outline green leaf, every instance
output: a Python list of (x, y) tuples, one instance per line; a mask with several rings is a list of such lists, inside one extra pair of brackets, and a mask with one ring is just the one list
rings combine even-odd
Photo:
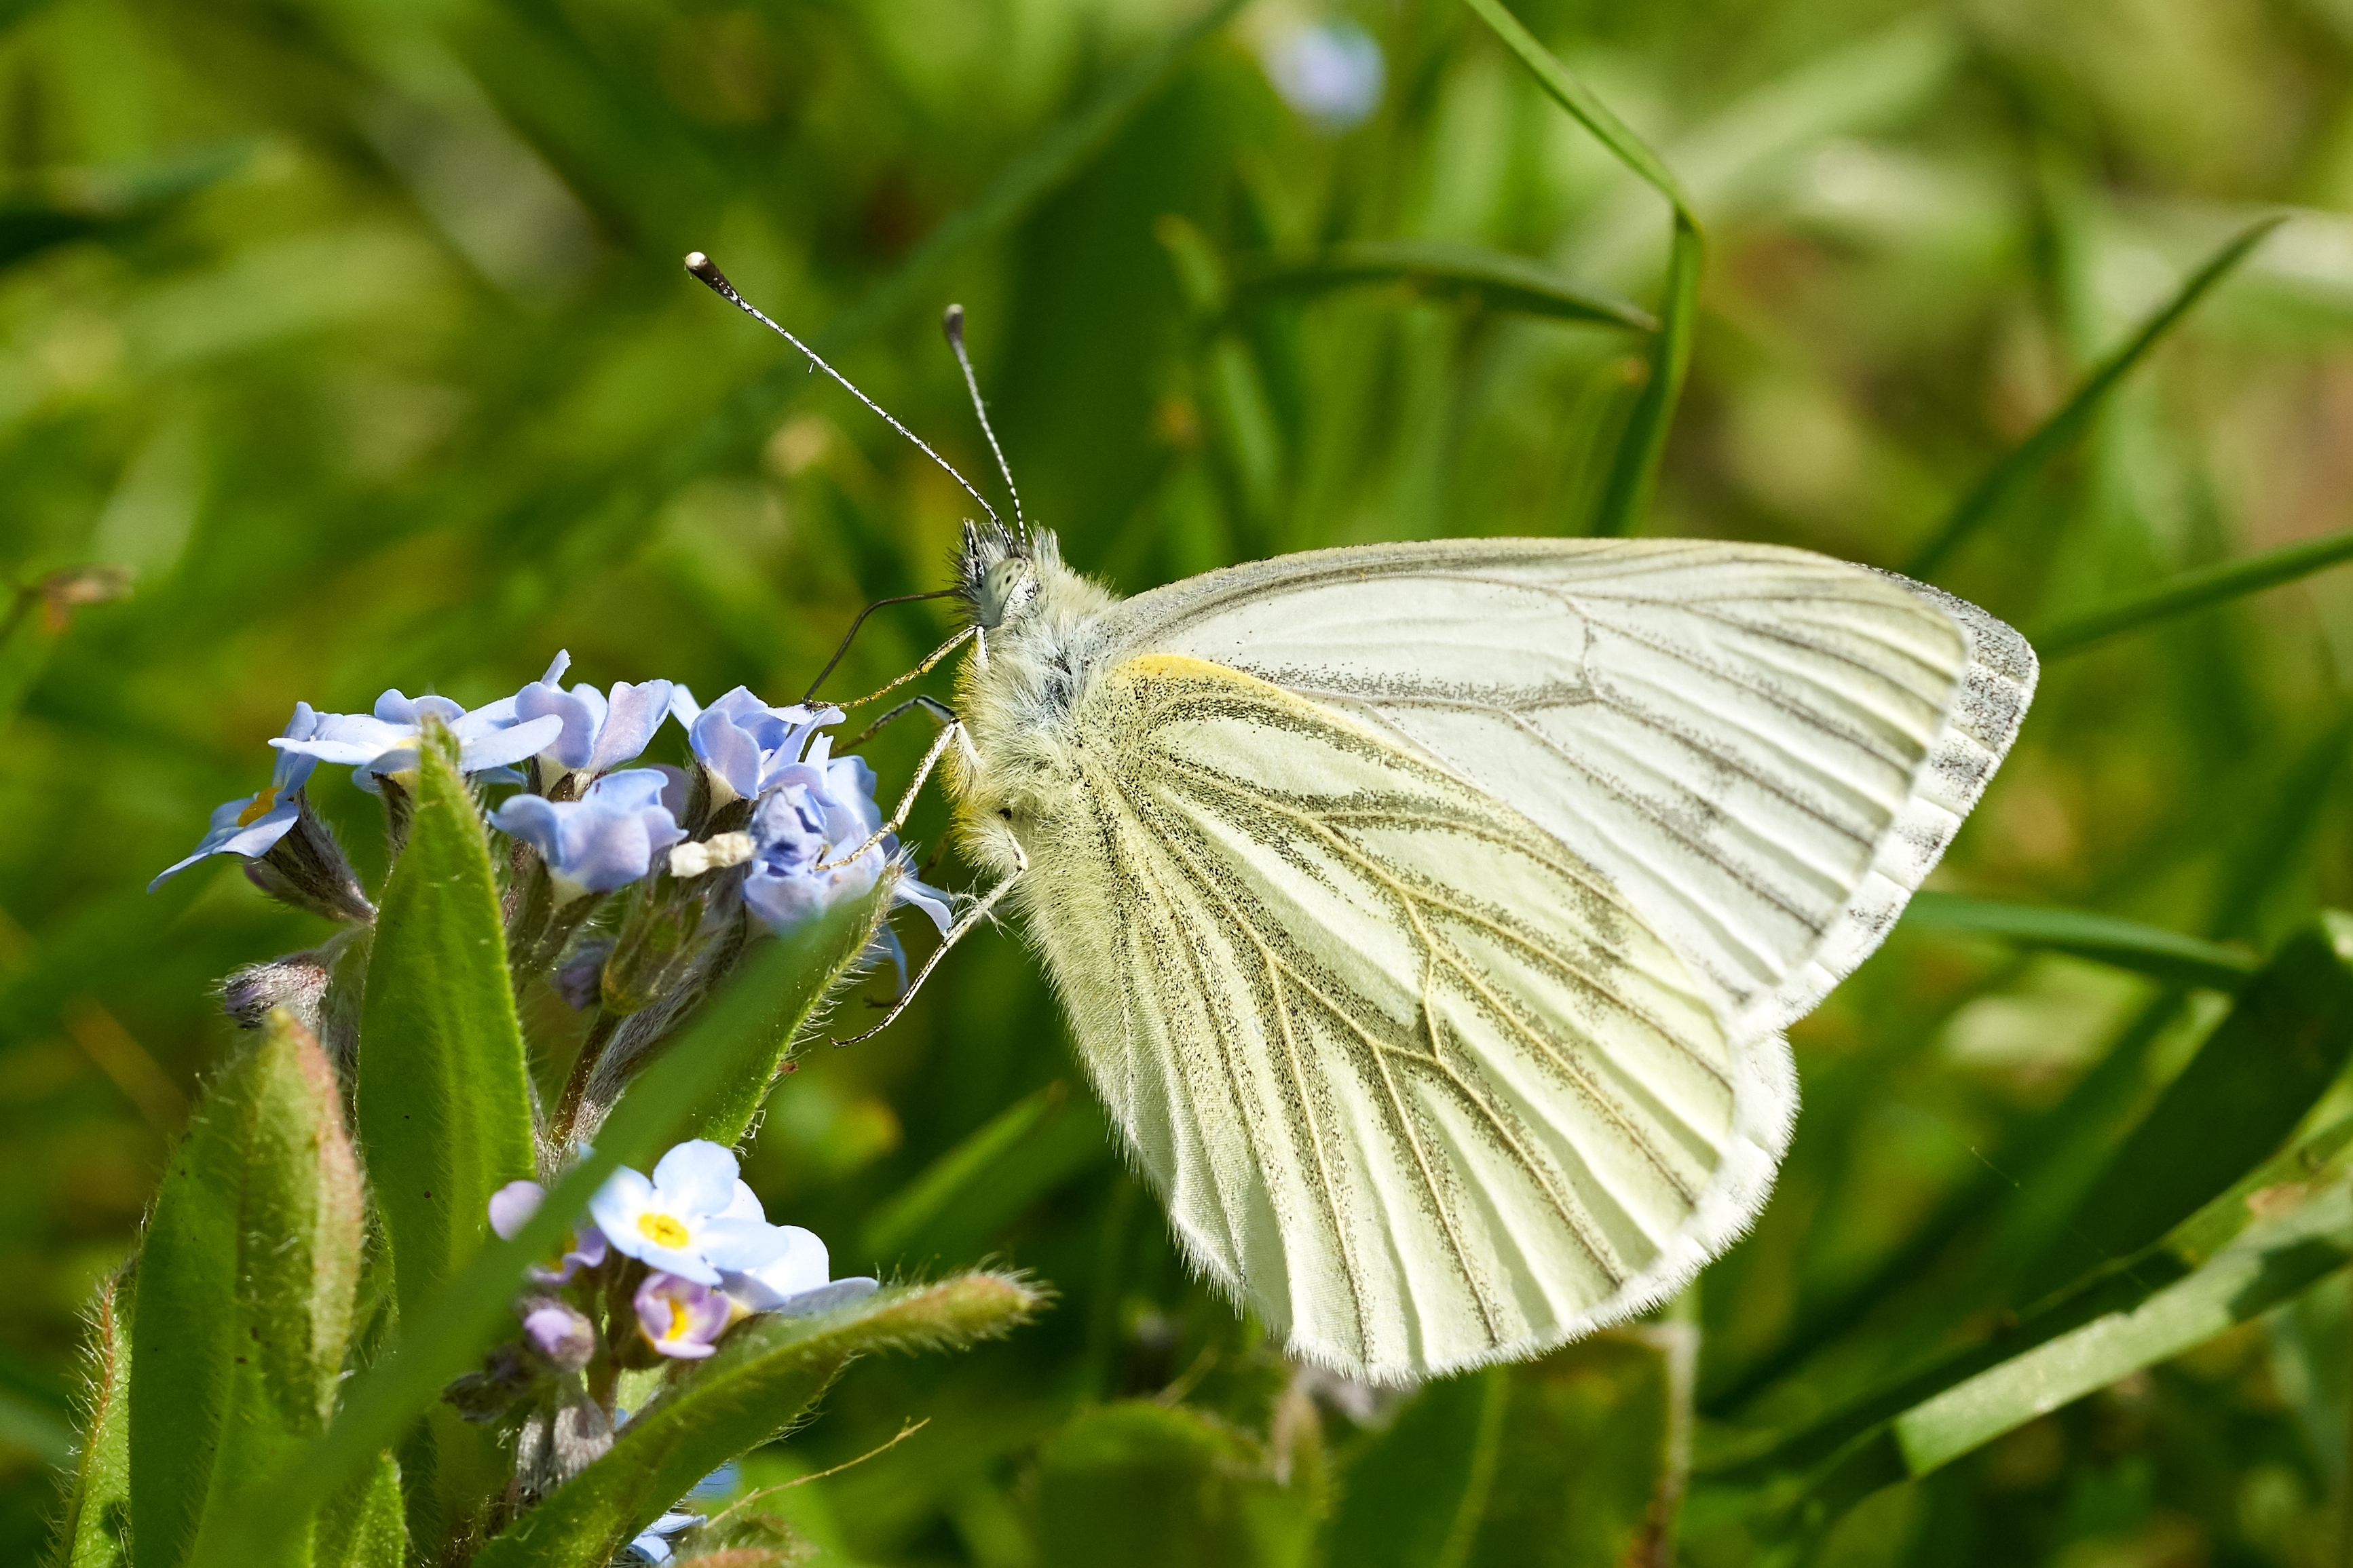
[(1466, 0), (1469, 5), (1532, 73), (1549, 96), (1596, 136), (1613, 154), (1664, 196), (1672, 209), (1672, 234), (1660, 323), (1652, 342), (1646, 378), (1621, 435), (1596, 510), (1593, 532), (1609, 537), (1632, 533), (1642, 519), (1689, 363), (1704, 252), (1704, 230), (1685, 190), (1662, 159), (1560, 62), (1497, 0)]
[(1690, 1458), (1689, 1405), (1697, 1344), (1696, 1330), (1688, 1323), (1672, 1321), (1594, 1336), (1509, 1372), (1509, 1408), (1502, 1422), (1493, 1481), (1465, 1561), (1478, 1568), (1576, 1568), (1588, 1563), (1648, 1563), (1671, 1562), (1672, 1531)]
[[(2234, 237), (2183, 281), (2169, 300), (2144, 321), (2133, 337), (2093, 369), (2066, 402), (2018, 446), (2000, 458), (1952, 510), (1926, 547), (1904, 568), (1907, 574), (1926, 579), (1991, 517), (2012, 490), (2068, 447), (2087, 427), (2116, 387), (2187, 315), (2211, 289), (2231, 273), (2284, 217), (2284, 214), (2262, 219)], [(2031, 639), (2046, 658), (2065, 651), (2040, 637)]]
[(2183, 986), (2236, 991), (2262, 967), (2259, 960), (2242, 951), (2130, 921), (2087, 911), (2020, 904), (1926, 890), (1915, 894), (1902, 919), (1908, 927), (1980, 933), (2006, 938), (2025, 945), (2069, 953)]
[(2272, 1215), (2239, 1236), (2198, 1269), (2127, 1306), (2109, 1310), (1915, 1404), (1852, 1444), (1810, 1489), (1801, 1506), (1817, 1531), (1863, 1498), (1889, 1484), (1924, 1476), (2051, 1411), (2135, 1372), (2180, 1354), (2287, 1301), (2353, 1258), (2353, 1194), (2340, 1176), (2319, 1193), (2285, 1193), (2262, 1206)]
[(742, 970), (699, 1013), (691, 1025), (631, 1085), (600, 1129), (594, 1148), (554, 1185), (539, 1209), (512, 1237), (484, 1246), (429, 1307), (406, 1316), (398, 1343), (349, 1384), (341, 1408), (321, 1442), (299, 1463), (256, 1485), (242, 1531), (206, 1554), (200, 1568), (238, 1568), (272, 1550), (319, 1501), (354, 1481), (419, 1414), (434, 1408), (448, 1379), (474, 1366), (499, 1333), (512, 1330), (511, 1302), (525, 1267), (547, 1254), (613, 1171), (626, 1163), (643, 1170), (668, 1144), (663, 1141), (719, 1088), (740, 1060), (745, 1037), (766, 1030), (777, 994), (796, 986), (796, 955), (776, 942), (757, 944)]
[(362, 1480), (322, 1510), (314, 1547), (316, 1568), (379, 1568), (402, 1563), (406, 1557), (407, 1536), (399, 1468), (394, 1455), (387, 1450)]
[(1036, 1291), (1002, 1274), (970, 1274), (926, 1286), (885, 1289), (862, 1301), (817, 1317), (754, 1319), (728, 1336), (707, 1361), (677, 1364), (659, 1394), (621, 1429), (611, 1450), (508, 1527), (474, 1559), (479, 1568), (603, 1568), (621, 1547), (714, 1468), (786, 1431), (852, 1356), (875, 1350), (954, 1348), (1001, 1332), (1029, 1317), (1040, 1302)]
[(2107, 1314), (1925, 1401), (1896, 1418), (1892, 1426), (1910, 1475), (1926, 1474), (2028, 1420), (2140, 1368), (2179, 1354), (2274, 1307), (2353, 1258), (2353, 1191), (2342, 1182), (2295, 1204), (2285, 1215), (2251, 1227), (2205, 1266), (2128, 1311)]
[(1035, 1492), (1039, 1568), (1187, 1568), (1212, 1563), (1225, 1568), (1286, 1568), (1307, 1563), (1315, 1524), (1305, 1490), (1279, 1484), (1257, 1440), (1188, 1409), (1137, 1400), (1084, 1411), (1046, 1442), (1040, 1454)]
[(868, 896), (835, 906), (776, 940), (779, 962), (788, 980), (776, 992), (765, 1026), (742, 1033), (718, 1070), (718, 1080), (700, 1110), (682, 1120), (671, 1142), (697, 1137), (731, 1146), (742, 1139), (776, 1082), (794, 1047), (821, 1007), (858, 970), (890, 909), (897, 871), (881, 879)]
[(1536, 260), (1483, 248), (1419, 241), (1364, 241), (1338, 245), (1304, 262), (1264, 265), (1246, 275), (1240, 290), (1246, 302), (1278, 296), (1310, 295), (1353, 287), (1401, 281), (1429, 294), (1471, 297), (1490, 310), (1627, 328), (1646, 334), (1659, 330), (1659, 321), (1636, 304), (1584, 284)]
[[(190, 1561), (211, 1536), (234, 1526), (246, 1486), (305, 1451), (330, 1415), (352, 1326), (364, 1221), (359, 1171), (342, 1122), (339, 1088), (332, 1067), (309, 1032), (279, 1010), (252, 1048), (213, 1085), (168, 1169), (141, 1259), (134, 1327), (137, 1374), (130, 1384), (130, 1454), (133, 1471), (132, 1518), (142, 1566)], [(278, 1554), (248, 1562), (292, 1561)]]
[[(1715, 1513), (1785, 1510), (1820, 1524), (1869, 1492), (1915, 1471), (1895, 1434), (1899, 1418), (2017, 1361), (2026, 1370), (1985, 1384), (1951, 1409), (1971, 1413), (1915, 1436), (1915, 1456), (1949, 1460), (1966, 1432), (1971, 1447), (2073, 1398), (2068, 1364), (2097, 1371), (2094, 1387), (2143, 1363), (2121, 1364), (2122, 1350), (2159, 1360), (2262, 1312), (2345, 1262), (2353, 1242), (2347, 1231), (2347, 1153), (2353, 1149), (2353, 1116), (2335, 1121), (2253, 1170), (2154, 1245), (2114, 1262), (1985, 1340), (1894, 1380), (1801, 1428), (1719, 1452), (1705, 1468)], [(2063, 1341), (2072, 1348), (2040, 1360), (2021, 1360)], [(2011, 1391), (1997, 1403), (1986, 1394), (1996, 1387)]]
[(1111, 1147), (1106, 1128), (1091, 1102), (1072, 1107), (1064, 1084), (1056, 1080), (1004, 1110), (942, 1155), (878, 1210), (860, 1237), (854, 1255), (879, 1265), (938, 1255), (961, 1262), (958, 1253), (984, 1247), (994, 1231), (1041, 1194), (1108, 1156)]
[[(402, 1331), (415, 1326), (485, 1242), (488, 1200), (502, 1184), (536, 1174), (530, 1077), (508, 972), (498, 888), (477, 802), (458, 764), (459, 744), (445, 727), (431, 723), (421, 738), (407, 841), (385, 887), (363, 1002), (355, 1097), (356, 1120), (391, 1264)], [(410, 1478), (411, 1532), (424, 1551), (453, 1536), (504, 1483), (505, 1462), (491, 1434), (438, 1406), (402, 1450)]]
[(2154, 587), (2035, 633), (2031, 639), (2044, 659), (2066, 657), (2115, 636), (2139, 629), (2307, 576), (2353, 558), (2353, 530), (2348, 530), (2182, 574)]
[(2331, 911), (2284, 944), (2127, 1139), (2026, 1280), (2027, 1300), (2064, 1282), (2084, 1268), (2146, 1247), (2208, 1202), (2280, 1146), (2341, 1070), (2353, 1044), (2353, 917)]
[(1329, 1527), (1325, 1554), (1330, 1561), (1377, 1568), (1420, 1568), (1426, 1564), (1461, 1564), (1485, 1514), (1498, 1463), (1504, 1415), (1511, 1397), (1510, 1374), (1503, 1369), (1487, 1369), (1429, 1384), (1401, 1411), (1388, 1429), (1347, 1468), (1342, 1505)]
[(129, 1281), (120, 1276), (100, 1285), (90, 1311), (88, 1407), (66, 1507), (59, 1527), (60, 1555), (66, 1568), (127, 1568), (130, 1490), (128, 1392), (132, 1350), (128, 1331), (131, 1303)]

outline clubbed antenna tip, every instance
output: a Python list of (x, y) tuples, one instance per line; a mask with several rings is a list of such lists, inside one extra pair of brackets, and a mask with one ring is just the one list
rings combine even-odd
[(964, 333), (965, 311), (960, 303), (950, 303), (943, 313), (942, 331), (965, 380), (977, 419), (994, 455), (1012, 502), (1018, 531), (1026, 542), (1029, 534), (1018, 497), (1007, 461), (989, 422), (966, 349)]
[(896, 430), (957, 482), (995, 521), (997, 514), (986, 500), (940, 455), (848, 380), (796, 335), (747, 301), (704, 253), (696, 250), (686, 255), (683, 265), (690, 273), (733, 306), (786, 340), (807, 359), (813, 370), (820, 370)]

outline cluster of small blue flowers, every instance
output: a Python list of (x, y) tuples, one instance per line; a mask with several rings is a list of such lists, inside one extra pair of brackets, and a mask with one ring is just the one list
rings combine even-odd
[[(860, 758), (830, 754), (839, 709), (769, 705), (741, 686), (704, 707), (684, 685), (667, 680), (564, 687), (570, 656), (560, 652), (543, 676), (509, 697), (469, 711), (448, 699), (386, 690), (368, 714), (323, 713), (300, 703), (281, 737), (269, 787), (219, 806), (196, 850), (158, 875), (151, 889), (214, 855), (238, 857), (254, 883), (286, 902), (356, 928), (372, 924), (375, 910), (308, 795), (318, 765), (348, 766), (356, 785), (385, 799), (396, 853), (405, 838), (425, 727), (443, 725), (459, 746), (459, 767), (482, 786), (513, 788), (487, 818), (515, 844), (505, 910), (510, 957), (519, 977), (549, 973), (576, 1006), (595, 1003), (617, 1021), (707, 985), (711, 954), (732, 960), (743, 944), (719, 940), (731, 921), (750, 920), (781, 932), (870, 890), (891, 871), (894, 903), (913, 903), (945, 931), (951, 901), (905, 872), (874, 796), (875, 774)], [(225, 987), (231, 1014), (252, 1023), (271, 1005), (309, 1005), (313, 1024), (337, 954), (331, 947), (238, 972)], [(691, 767), (635, 763), (671, 719), (684, 731)], [(880, 952), (901, 956), (886, 927)]]
[[(878, 1288), (873, 1278), (830, 1279), (828, 1250), (814, 1232), (770, 1223), (727, 1148), (698, 1139), (670, 1148), (649, 1176), (625, 1166), (609, 1178), (551, 1256), (525, 1268), (525, 1292), (516, 1303), (521, 1336), (493, 1351), (481, 1371), (456, 1380), (446, 1395), (470, 1421), (509, 1423), (518, 1429), (519, 1481), (527, 1496), (544, 1492), (608, 1448), (617, 1425), (627, 1419), (615, 1405), (619, 1372), (709, 1357), (726, 1332), (751, 1317), (812, 1315), (856, 1301)], [(545, 1191), (535, 1182), (518, 1180), (493, 1195), (486, 1217), (496, 1235), (512, 1238), (545, 1201)], [(667, 1561), (667, 1537), (701, 1521), (691, 1510), (676, 1510), (633, 1546), (642, 1561)]]

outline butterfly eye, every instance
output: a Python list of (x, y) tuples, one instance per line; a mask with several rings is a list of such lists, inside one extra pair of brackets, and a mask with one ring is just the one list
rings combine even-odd
[(1000, 807), (997, 814), (1001, 819), (1008, 822), (1012, 820), (1013, 814), (1008, 807)]

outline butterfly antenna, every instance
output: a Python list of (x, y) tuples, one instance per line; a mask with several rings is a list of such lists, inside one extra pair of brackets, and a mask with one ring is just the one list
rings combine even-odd
[(786, 340), (808, 360), (812, 367), (822, 371), (931, 458), (987, 511), (993, 521), (999, 521), (993, 508), (962, 475), (927, 444), (857, 387), (792, 332), (748, 302), (703, 252), (691, 252), (683, 260), (687, 270), (724, 300)]
[(1016, 514), (1018, 531), (1026, 542), (1028, 535), (1026, 521), (1008, 462), (989, 422), (964, 339), (965, 312), (961, 304), (950, 304), (943, 314), (943, 332), (961, 369), (981, 428), (994, 455)]

